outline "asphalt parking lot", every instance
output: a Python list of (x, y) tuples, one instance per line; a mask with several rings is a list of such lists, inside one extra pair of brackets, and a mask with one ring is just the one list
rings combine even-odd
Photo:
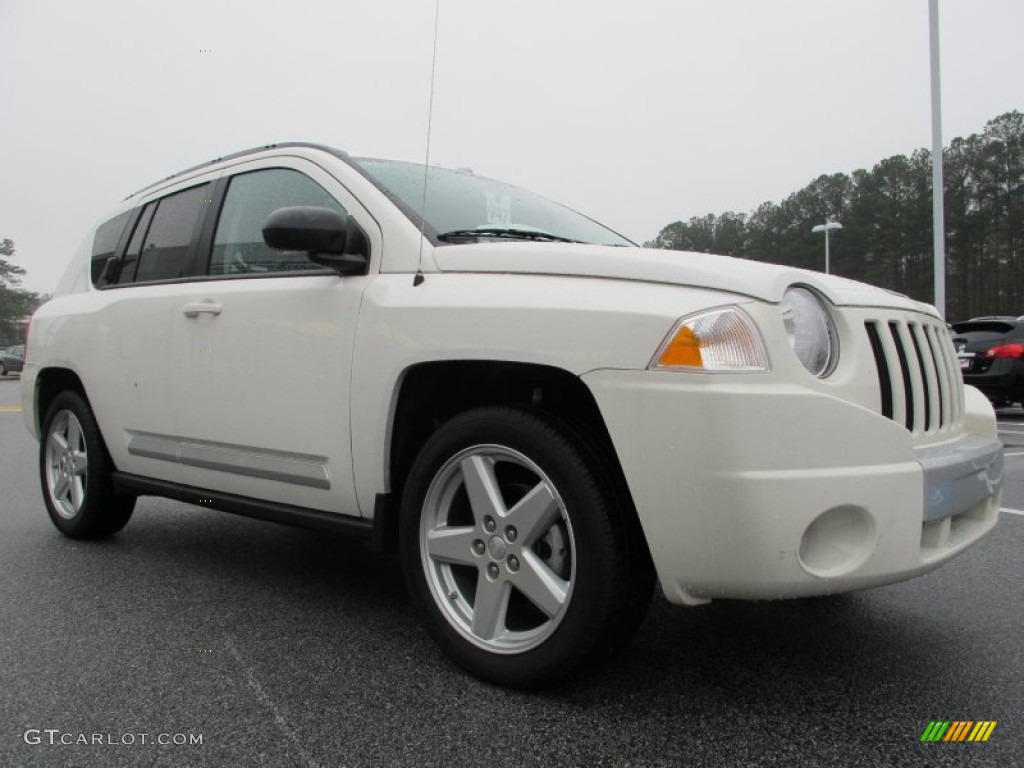
[[(1017, 408), (999, 414), (1007, 461), (1005, 512), (992, 536), (945, 567), (917, 580), (847, 596), (779, 603), (721, 602), (694, 609), (674, 608), (658, 596), (627, 654), (590, 677), (539, 694), (500, 690), (466, 677), (447, 663), (416, 624), (396, 560), (370, 554), (352, 542), (160, 500), (142, 499), (128, 528), (109, 541), (86, 543), (61, 538), (46, 518), (36, 480), (35, 447), (17, 412), (17, 379), (0, 380), (0, 766), (247, 766), (808, 765), (1016, 765), (1024, 752), (1024, 621), (1024, 412)], [(986, 743), (921, 743), (922, 732), (934, 720), (991, 720), (999, 723)]]

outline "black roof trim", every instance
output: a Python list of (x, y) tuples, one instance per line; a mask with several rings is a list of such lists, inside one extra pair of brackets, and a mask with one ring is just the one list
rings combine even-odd
[(124, 200), (128, 200), (141, 194), (153, 188), (185, 175), (222, 162), (236, 159), (272, 149), (289, 148), (298, 148), (315, 149), (327, 152), (347, 162), (349, 155), (342, 150), (325, 145), (307, 142), (281, 142), (256, 147), (229, 154), (185, 169), (153, 183), (127, 196)]

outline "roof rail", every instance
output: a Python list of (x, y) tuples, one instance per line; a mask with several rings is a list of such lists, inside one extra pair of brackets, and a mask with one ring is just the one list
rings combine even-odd
[(309, 148), (322, 150), (330, 153), (343, 160), (348, 158), (348, 154), (342, 150), (321, 144), (305, 142), (280, 142), (251, 148), (220, 157), (185, 169), (148, 185), (124, 198), (125, 201), (176, 178), (221, 162), (235, 159), (271, 149), (286, 148)]

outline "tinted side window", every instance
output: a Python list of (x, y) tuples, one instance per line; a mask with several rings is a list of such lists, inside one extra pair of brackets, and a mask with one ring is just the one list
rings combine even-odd
[(156, 202), (151, 202), (145, 208), (137, 223), (122, 261), (117, 281), (118, 284), (130, 283), (134, 281), (138, 258), (141, 251), (143, 242), (157, 204)]
[(91, 277), (93, 284), (96, 285), (108, 259), (114, 256), (118, 243), (132, 212), (127, 211), (101, 225), (97, 230), (94, 239), (91, 260)]
[(268, 215), (276, 209), (288, 206), (315, 206), (326, 207), (344, 214), (346, 210), (326, 190), (302, 173), (289, 169), (269, 169), (237, 175), (231, 179), (217, 228), (208, 271), (212, 275), (229, 275), (323, 269), (310, 261), (303, 252), (274, 250), (263, 242), (262, 229)]
[(187, 256), (197, 222), (204, 210), (204, 205), (208, 200), (210, 185), (205, 184), (164, 197), (159, 201), (140, 254), (135, 282), (171, 279), (185, 276), (188, 267)]

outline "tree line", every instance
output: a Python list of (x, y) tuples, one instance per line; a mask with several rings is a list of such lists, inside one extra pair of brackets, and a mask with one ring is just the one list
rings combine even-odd
[(13, 263), (9, 259), (14, 256), (15, 248), (12, 239), (0, 239), (0, 348), (24, 343), (24, 325), (22, 321), (36, 309), (43, 300), (38, 294), (21, 288), (21, 279), (25, 274), (25, 269)]
[[(814, 226), (834, 219), (844, 228), (830, 234), (831, 273), (877, 285), (929, 303), (933, 302), (933, 257), (931, 151), (919, 148), (909, 156), (899, 155), (882, 160), (871, 169), (822, 175), (780, 202), (764, 202), (753, 212), (708, 214), (666, 225), (648, 247), (715, 253), (824, 271), (824, 236), (810, 232)], [(988, 122), (982, 133), (953, 139), (943, 151), (946, 243), (946, 317), (955, 321), (978, 315), (1024, 315), (1024, 114), (1013, 110)]]

